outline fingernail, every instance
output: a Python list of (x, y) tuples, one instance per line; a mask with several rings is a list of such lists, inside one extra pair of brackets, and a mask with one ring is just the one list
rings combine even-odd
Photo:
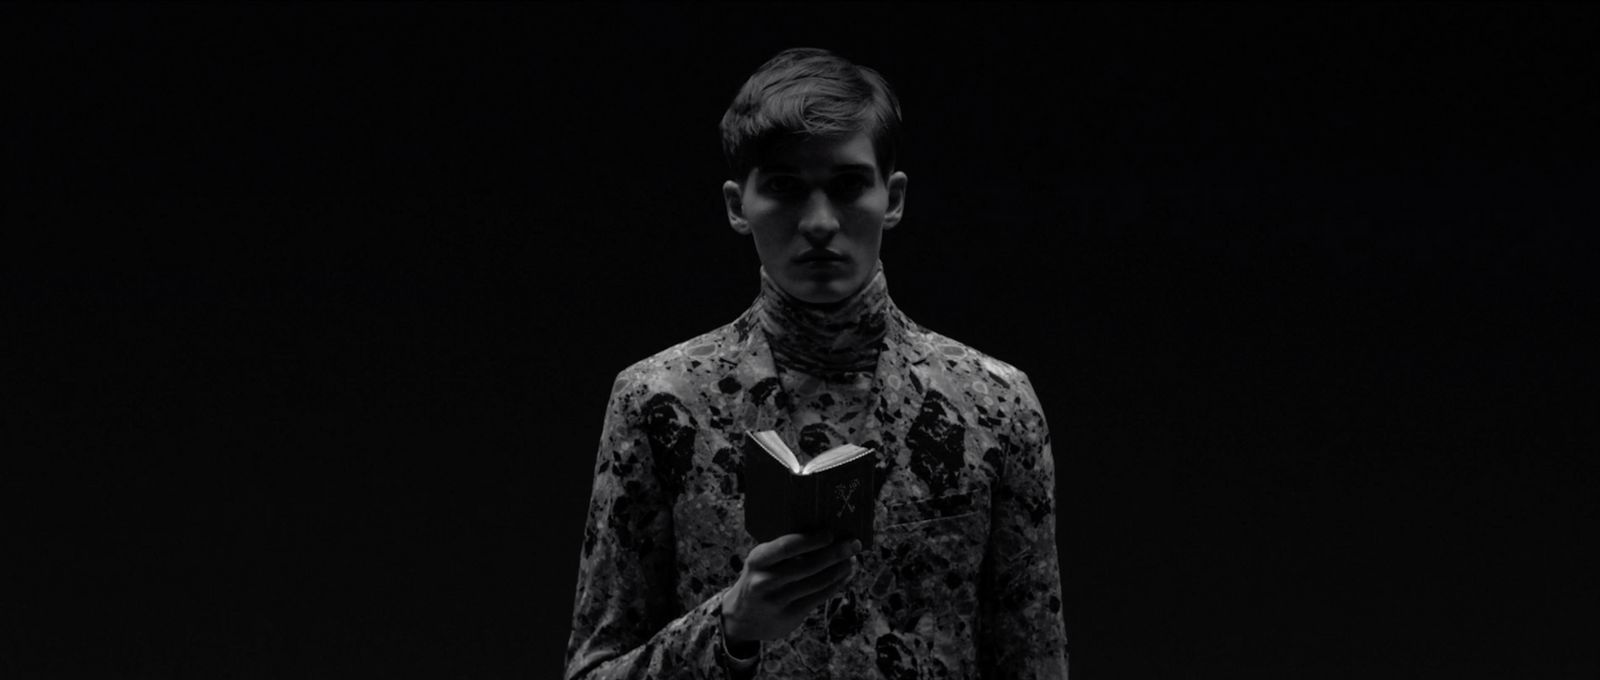
[(858, 539), (852, 542), (851, 546), (851, 550), (852, 554), (859, 553), (862, 549), (862, 542)]

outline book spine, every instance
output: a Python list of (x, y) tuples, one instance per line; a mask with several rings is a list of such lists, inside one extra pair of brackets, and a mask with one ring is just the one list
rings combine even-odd
[(795, 483), (791, 488), (795, 491), (794, 508), (797, 526), (798, 530), (804, 532), (814, 531), (822, 526), (819, 510), (819, 490), (818, 477), (814, 475), (795, 476)]

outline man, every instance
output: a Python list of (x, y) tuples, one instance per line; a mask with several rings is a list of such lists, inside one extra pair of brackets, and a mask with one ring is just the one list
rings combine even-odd
[[(624, 370), (613, 385), (596, 462), (566, 666), (566, 678), (1066, 678), (1067, 657), (1055, 539), (1054, 468), (1046, 423), (1027, 376), (1013, 367), (913, 323), (889, 299), (879, 254), (883, 232), (901, 223), (908, 176), (894, 169), (901, 123), (898, 101), (880, 75), (822, 50), (794, 49), (778, 54), (748, 79), (722, 120), (724, 149), (734, 176), (721, 188), (732, 229), (752, 238), (761, 264), (760, 295), (735, 322), (667, 349)], [(875, 543), (868, 549), (823, 533), (791, 534), (757, 545), (743, 529), (742, 441), (747, 431), (771, 429), (797, 445), (803, 460), (845, 442), (876, 448)]]

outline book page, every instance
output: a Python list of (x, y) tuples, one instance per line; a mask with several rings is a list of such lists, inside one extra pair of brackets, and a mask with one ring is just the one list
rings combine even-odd
[(802, 467), (796, 456), (774, 431), (768, 430), (749, 434), (761, 447), (792, 472), (796, 474), (804, 474)]
[(810, 474), (822, 471), (845, 464), (873, 450), (852, 444), (845, 444), (820, 454), (805, 465), (799, 474)]

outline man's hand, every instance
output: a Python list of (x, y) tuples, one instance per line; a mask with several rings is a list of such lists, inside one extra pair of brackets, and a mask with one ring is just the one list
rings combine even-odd
[(831, 532), (824, 530), (805, 534), (788, 534), (755, 546), (748, 555), (739, 578), (722, 602), (723, 632), (730, 645), (776, 639), (786, 636), (800, 625), (810, 612), (842, 589), (854, 572), (853, 556), (860, 551), (860, 541), (834, 543)]

